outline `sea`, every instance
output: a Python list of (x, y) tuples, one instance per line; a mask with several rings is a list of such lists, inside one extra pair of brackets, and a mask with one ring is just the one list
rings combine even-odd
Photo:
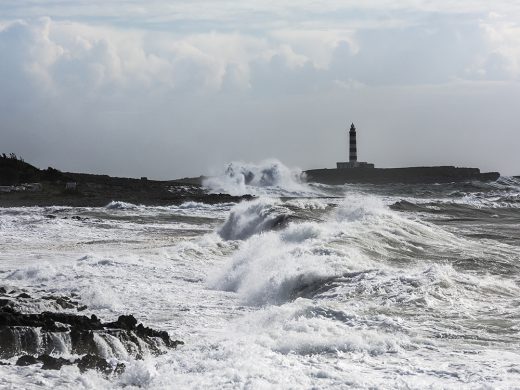
[[(382, 389), (520, 389), (520, 180), (508, 176), (491, 183), (473, 182), (419, 185), (357, 185), (330, 186), (306, 183), (302, 173), (273, 160), (254, 164), (234, 163), (204, 183), (208, 192), (256, 195), (239, 203), (210, 204), (190, 202), (174, 206), (150, 207), (115, 200), (100, 208), (44, 207), (0, 208), (0, 286), (26, 291), (32, 297), (48, 295), (73, 296), (88, 308), (83, 313), (112, 321), (122, 314), (132, 314), (146, 326), (165, 331), (185, 344), (159, 355), (148, 354), (139, 359), (104, 345), (104, 357), (126, 364), (123, 374), (107, 376), (93, 370), (82, 373), (74, 366), (65, 366), (60, 370), (43, 370), (38, 366), (0, 366), (0, 389), (344, 389), (359, 388)], [(45, 300), (36, 300), (23, 310), (37, 313), (47, 309)], [(63, 344), (53, 354), (69, 358), (70, 350)]]

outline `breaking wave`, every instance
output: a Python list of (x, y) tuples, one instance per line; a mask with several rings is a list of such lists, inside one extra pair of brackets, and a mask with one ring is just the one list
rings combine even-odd
[[(355, 246), (336, 246), (331, 244), (349, 230), (357, 227), (349, 225), (372, 218), (381, 221), (391, 211), (375, 200), (366, 202), (356, 196), (347, 201), (332, 214), (327, 222), (289, 222), (282, 230), (266, 231), (266, 226), (272, 227), (274, 222), (283, 214), (278, 211), (282, 206), (280, 201), (264, 199), (240, 204), (233, 209), (229, 218), (219, 233), (224, 238), (236, 238), (247, 239), (226, 267), (215, 275), (209, 284), (214, 288), (238, 292), (247, 303), (255, 305), (270, 303), (279, 304), (321, 288), (346, 273), (360, 271), (375, 266), (370, 259)], [(364, 224), (370, 224), (374, 221), (368, 221)]]
[(253, 235), (273, 228), (282, 225), (287, 219), (290, 214), (290, 210), (282, 206), (280, 201), (262, 198), (254, 201), (240, 203), (232, 208), (226, 221), (220, 228), (218, 232), (221, 237), (226, 240), (242, 240), (248, 238)]
[[(237, 292), (245, 303), (252, 305), (282, 304), (298, 297), (311, 297), (335, 288), (356, 282), (358, 290), (368, 281), (370, 285), (390, 279), (395, 286), (401, 285), (405, 292), (408, 288), (408, 279), (402, 273), (405, 268), (409, 278), (428, 278), (432, 269), (429, 265), (426, 270), (420, 265), (422, 257), (430, 258), (443, 269), (448, 259), (455, 259), (462, 250), (468, 257), (479, 258), (484, 251), (498, 263), (511, 261), (499, 248), (490, 248), (484, 243), (478, 243), (453, 234), (438, 226), (423, 221), (407, 218), (383, 204), (379, 198), (355, 195), (347, 197), (323, 222), (307, 222), (290, 221), (280, 229), (272, 229), (278, 217), (283, 216), (283, 203), (277, 200), (263, 199), (251, 202), (245, 202), (235, 207), (219, 233), (223, 239), (240, 239), (244, 241), (226, 266), (212, 274), (209, 283), (211, 288)], [(447, 269), (460, 268), (454, 261)], [(405, 294), (416, 294), (418, 290), (410, 290)], [(418, 298), (410, 296), (402, 300), (414, 300)], [(423, 282), (414, 282), (418, 287)]]
[(227, 193), (237, 196), (248, 194), (256, 195), (279, 196), (319, 196), (324, 195), (323, 191), (317, 187), (311, 187), (305, 183), (305, 177), (303, 173), (300, 169), (293, 169), (289, 168), (277, 160), (267, 160), (256, 164), (241, 162), (233, 162), (229, 164), (223, 173), (215, 177), (207, 178), (202, 184), (214, 193)]

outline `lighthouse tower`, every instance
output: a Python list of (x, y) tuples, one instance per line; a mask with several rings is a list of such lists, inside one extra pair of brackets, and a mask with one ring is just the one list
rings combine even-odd
[(337, 169), (342, 169), (363, 168), (374, 168), (374, 164), (365, 162), (357, 162), (357, 143), (356, 128), (352, 122), (350, 129), (348, 133), (349, 139), (349, 162), (337, 162)]
[(349, 161), (352, 166), (355, 167), (357, 162), (357, 148), (356, 133), (356, 129), (353, 123), (352, 123), (350, 128), (349, 135)]

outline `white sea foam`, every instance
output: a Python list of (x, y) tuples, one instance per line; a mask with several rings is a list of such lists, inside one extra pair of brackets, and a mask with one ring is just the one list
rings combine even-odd
[(58, 271), (50, 263), (43, 262), (42, 264), (36, 265), (31, 265), (24, 268), (18, 269), (14, 271), (7, 275), (6, 279), (11, 280), (33, 280), (38, 282), (47, 281), (55, 277)]
[(311, 199), (293, 199), (289, 200), (285, 203), (286, 205), (296, 207), (301, 209), (314, 210), (324, 210), (328, 207), (327, 203), (321, 200), (317, 199)]
[[(26, 289), (31, 296), (78, 294), (77, 300), (88, 306), (86, 315), (95, 314), (107, 321), (132, 312), (144, 324), (164, 331), (187, 344), (160, 356), (147, 356), (144, 361), (133, 360), (110, 338), (98, 340), (107, 357), (123, 359), (127, 367), (124, 375), (106, 378), (95, 372), (80, 373), (76, 367), (64, 367), (60, 372), (44, 372), (37, 367), (0, 366), (0, 387), (27, 388), (275, 388), (479, 388), (483, 387), (512, 388), (518, 383), (520, 353), (517, 342), (520, 287), (516, 269), (519, 259), (517, 246), (490, 240), (475, 240), (459, 234), (456, 225), (445, 226), (426, 221), (414, 214), (392, 211), (384, 197), (350, 192), (344, 200), (294, 199), (286, 202), (270, 198), (219, 206), (192, 203), (168, 207), (126, 206), (115, 208), (0, 210), (2, 237), (0, 244), (0, 276), (5, 286)], [(195, 230), (203, 224), (198, 216), (212, 218), (215, 231)], [(492, 267), (511, 267), (512, 272), (494, 272)], [(482, 267), (459, 267), (457, 259)], [(57, 219), (44, 218), (45, 213), (55, 213)], [(90, 219), (73, 220), (76, 214)], [(168, 218), (172, 215), (198, 218)], [(67, 351), (66, 339), (60, 351)], [(28, 310), (41, 310), (28, 304)], [(280, 223), (280, 216), (289, 217)]]
[(120, 382), (124, 387), (132, 386), (136, 386), (138, 388), (147, 387), (152, 381), (157, 374), (157, 370), (154, 364), (150, 359), (148, 359), (141, 361), (133, 361), (129, 363), (127, 368), (121, 377)]
[(136, 209), (140, 206), (131, 203), (120, 201), (111, 201), (106, 207), (107, 209), (118, 210), (126, 210), (130, 209), (131, 210)]
[(80, 294), (82, 302), (92, 309), (107, 309), (116, 310), (122, 306), (117, 294), (108, 286), (100, 286), (95, 283), (81, 288)]

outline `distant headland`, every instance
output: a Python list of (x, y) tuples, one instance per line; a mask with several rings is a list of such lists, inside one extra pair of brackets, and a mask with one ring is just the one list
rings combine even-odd
[(167, 181), (150, 180), (145, 177), (139, 179), (129, 178), (111, 177), (107, 175), (62, 172), (54, 168), (39, 169), (13, 154), (8, 155), (0, 154), (0, 207), (44, 206), (101, 207), (108, 205), (112, 201), (121, 201), (135, 204), (161, 206), (180, 204), (191, 201), (209, 203), (237, 202), (244, 199), (251, 199), (251, 196), (233, 196), (226, 194), (208, 194), (199, 184), (173, 180)]
[(415, 184), (460, 182), (467, 181), (495, 181), (500, 177), (500, 173), (496, 172), (481, 173), (479, 168), (462, 168), (450, 166), (416, 167), (392, 168), (375, 168), (375, 164), (357, 161), (357, 138), (356, 129), (353, 122), (348, 133), (349, 139), (349, 162), (338, 162), (336, 169), (312, 169), (304, 172), (308, 182), (313, 182), (325, 184), (336, 185), (351, 183), (386, 184), (392, 183)]

